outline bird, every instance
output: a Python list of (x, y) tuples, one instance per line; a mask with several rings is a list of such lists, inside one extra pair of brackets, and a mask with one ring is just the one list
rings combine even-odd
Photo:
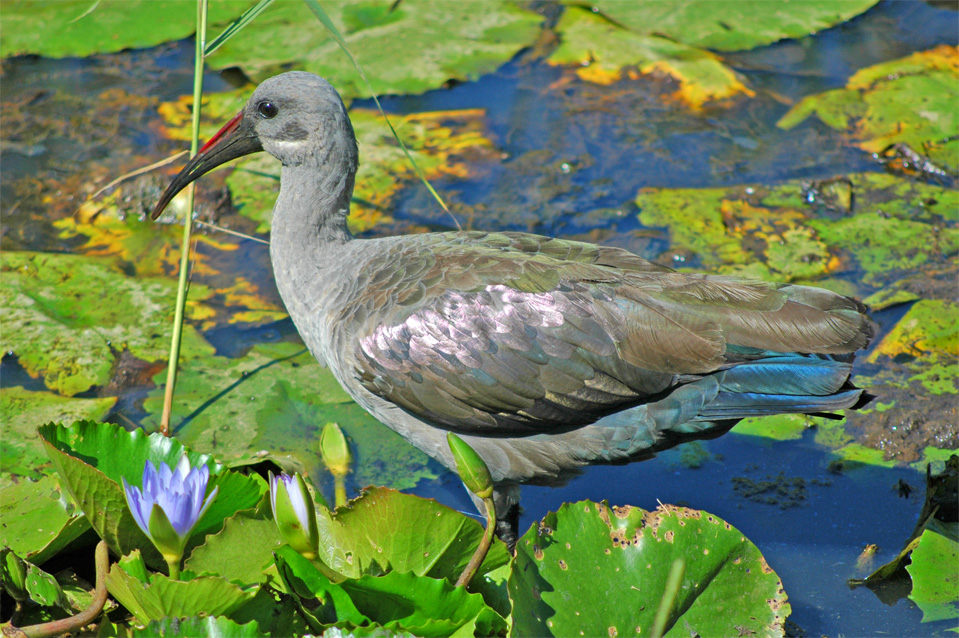
[(871, 342), (877, 329), (859, 301), (818, 287), (676, 271), (619, 248), (519, 232), (449, 231), (364, 239), (353, 237), (346, 224), (360, 155), (348, 112), (333, 85), (315, 74), (292, 70), (261, 82), (240, 112), (216, 133), (172, 180), (151, 213), (155, 220), (179, 191), (209, 170), (242, 156), (264, 150), (281, 163), (280, 188), (272, 213), (270, 256), (279, 293), (305, 345), (361, 407), (419, 449), (456, 472), (446, 433), (455, 432), (485, 460), (493, 479), (497, 534), (509, 544), (517, 540), (521, 484), (560, 485), (593, 463), (614, 464), (647, 459), (682, 442), (720, 436), (742, 418), (785, 413), (828, 414), (856, 406), (865, 395), (849, 381), (853, 357)]

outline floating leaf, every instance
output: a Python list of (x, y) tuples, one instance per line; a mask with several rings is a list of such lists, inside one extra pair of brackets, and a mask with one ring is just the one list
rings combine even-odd
[(57, 607), (68, 612), (73, 612), (71, 605), (56, 578), (34, 564), (25, 561), (5, 546), (0, 552), (0, 581), (7, 592), (20, 602), (28, 600), (45, 607)]
[(787, 130), (814, 114), (825, 124), (835, 129), (851, 129), (850, 134), (857, 145), (868, 152), (879, 153), (892, 144), (906, 144), (914, 151), (927, 156), (941, 166), (956, 170), (959, 147), (955, 132), (959, 127), (959, 115), (954, 107), (959, 99), (959, 48), (943, 44), (933, 49), (915, 53), (907, 57), (862, 69), (851, 77), (844, 88), (806, 97), (781, 118), (777, 125)]
[(790, 610), (780, 579), (765, 561), (758, 549), (731, 525), (705, 512), (666, 505), (651, 513), (632, 507), (609, 507), (606, 503), (582, 502), (565, 505), (536, 524), (520, 539), (508, 590), (513, 603), (513, 632), (519, 635), (560, 636), (580, 635), (597, 636), (647, 635), (665, 590), (667, 575), (674, 560), (683, 559), (685, 571), (677, 601), (670, 612), (665, 635), (782, 635)]
[[(42, 376), (46, 386), (67, 397), (108, 382), (117, 353), (125, 349), (138, 358), (148, 361), (165, 360), (169, 346), (168, 327), (172, 321), (175, 296), (175, 282), (165, 279), (130, 279), (106, 259), (76, 255), (4, 251), (1, 258), (4, 282), (0, 297), (4, 310), (3, 350), (17, 354), (21, 365), (33, 376)], [(184, 327), (181, 355), (186, 361), (196, 356), (213, 354), (213, 348), (188, 324)], [(196, 313), (197, 301), (209, 294), (201, 285), (191, 288), (192, 303), (188, 303), (187, 314)]]
[[(633, 0), (629, 3), (610, 0), (591, 0), (588, 5), (615, 22), (637, 31), (650, 30), (689, 45), (715, 50), (734, 51), (756, 48), (787, 38), (800, 38), (844, 22), (874, 6), (878, 0), (819, 0), (812, 2), (771, 4), (763, 0), (737, 0), (733, 2), (717, 2), (713, 0), (696, 0), (680, 3), (665, 3), (658, 0)], [(580, 4), (582, 0), (565, 0), (570, 4)]]
[[(696, 108), (709, 101), (720, 100), (742, 94), (752, 96), (753, 92), (744, 84), (740, 76), (723, 62), (717, 55), (656, 34), (647, 25), (656, 25), (652, 21), (634, 29), (620, 22), (612, 21), (579, 6), (567, 6), (556, 27), (562, 41), (547, 60), (552, 65), (576, 65), (576, 74), (585, 80), (607, 85), (624, 77), (638, 77), (636, 71), (643, 74), (659, 73), (674, 78), (681, 85), (675, 96)], [(615, 11), (632, 3), (608, 3), (608, 8)]]
[(33, 392), (18, 386), (3, 387), (0, 402), (0, 465), (4, 474), (23, 476), (35, 479), (40, 477), (42, 473), (49, 472), (49, 462), (36, 429), (41, 425), (50, 422), (71, 422), (79, 420), (102, 420), (116, 403), (116, 397), (91, 398), (67, 398), (51, 392)]
[[(436, 478), (427, 457), (370, 416), (349, 398), (329, 371), (318, 366), (311, 355), (298, 343), (259, 344), (241, 358), (207, 357), (186, 362), (180, 369), (171, 424), (177, 438), (194, 449), (210, 453), (230, 465), (250, 464), (270, 459), (286, 469), (305, 472), (317, 483), (324, 472), (316, 446), (320, 428), (327, 422), (337, 422), (353, 442), (357, 453), (353, 478), (360, 485), (387, 484), (402, 488), (413, 487), (422, 478)], [(158, 423), (163, 393), (159, 387), (144, 401), (144, 409), (151, 413), (144, 421), (145, 426), (152, 427)]]
[[(324, 7), (379, 94), (416, 94), (439, 87), (449, 80), (471, 80), (497, 69), (523, 48), (531, 45), (539, 34), (542, 18), (511, 3), (485, 1), (396, 3), (389, 0), (363, 0), (349, 3), (329, 3)], [(277, 2), (207, 59), (212, 68), (221, 69), (236, 66), (258, 82), (280, 71), (291, 67), (316, 73), (328, 79), (344, 97), (369, 96), (368, 88), (357, 76), (355, 68), (303, 2)]]
[(959, 524), (955, 523), (947, 524), (942, 523), (925, 529), (911, 555), (911, 563), (905, 567), (912, 578), (913, 588), (909, 596), (923, 611), (923, 622), (959, 618), (959, 537)]
[(36, 564), (42, 564), (76, 539), (90, 528), (86, 518), (61, 487), (60, 479), (55, 476), (45, 476), (36, 481), (24, 479), (0, 489), (0, 518), (4, 522), (0, 526), (0, 546), (11, 548), (14, 552)]
[[(35, 54), (47, 57), (85, 57), (95, 53), (108, 53), (130, 48), (148, 48), (164, 42), (183, 39), (193, 34), (196, 28), (196, 12), (193, 5), (177, 1), (146, 0), (63, 0), (56, 2), (22, 0), (4, 6), (4, 27), (0, 40), (0, 55), (6, 57), (14, 55)], [(211, 3), (208, 18), (211, 23), (226, 22), (240, 15), (245, 8), (243, 3)]]

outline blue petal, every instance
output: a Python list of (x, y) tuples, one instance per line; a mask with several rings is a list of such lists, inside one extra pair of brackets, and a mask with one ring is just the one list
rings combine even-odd
[[(125, 478), (121, 478), (128, 506), (137, 524), (146, 535), (150, 537), (148, 522), (149, 513), (152, 508), (152, 502), (147, 507), (143, 507), (146, 505), (139, 489), (128, 484)], [(143, 514), (146, 510), (146, 515)]]

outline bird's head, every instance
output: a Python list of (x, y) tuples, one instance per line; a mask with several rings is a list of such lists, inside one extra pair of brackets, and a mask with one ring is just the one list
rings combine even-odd
[(178, 192), (205, 173), (231, 160), (265, 149), (285, 166), (296, 166), (315, 162), (318, 169), (325, 164), (335, 164), (334, 170), (355, 170), (357, 163), (356, 141), (348, 115), (339, 94), (326, 80), (312, 73), (294, 71), (272, 77), (258, 86), (242, 110), (210, 138), (174, 179), (160, 198), (151, 215), (155, 220)]

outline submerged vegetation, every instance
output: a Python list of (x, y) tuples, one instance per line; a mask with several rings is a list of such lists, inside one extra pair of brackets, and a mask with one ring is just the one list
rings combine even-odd
[[(297, 342), (277, 335), (224, 345), (221, 330), (276, 331), (286, 313), (247, 242), (216, 233), (194, 235), (170, 438), (159, 434), (179, 257), (179, 227), (143, 219), (158, 193), (154, 175), (123, 180), (104, 193), (93, 193), (120, 174), (159, 160), (138, 150), (122, 160), (91, 162), (128, 133), (119, 123), (149, 113), (148, 129), (167, 147), (192, 137), (192, 98), (133, 96), (120, 87), (95, 96), (104, 119), (86, 175), (38, 173), (4, 185), (3, 318), (4, 385), (0, 402), (0, 562), (5, 630), (21, 627), (30, 636), (96, 623), (96, 635), (238, 636), (393, 632), (411, 635), (783, 635), (791, 609), (782, 580), (757, 547), (729, 522), (695, 508), (663, 505), (653, 511), (586, 500), (564, 505), (529, 528), (512, 556), (473, 519), (436, 502), (400, 492), (440, 477), (438, 467), (359, 408)], [(797, 415), (744, 420), (733, 431), (771, 441), (798, 441), (811, 429), (839, 472), (858, 465), (931, 467), (928, 500), (913, 534), (893, 561), (856, 582), (874, 588), (894, 580), (930, 622), (956, 625), (958, 590), (955, 491), (959, 382), (959, 333), (955, 285), (959, 252), (959, 119), (959, 49), (951, 42), (877, 61), (792, 99), (771, 92), (756, 74), (756, 48), (829, 30), (874, 10), (875, 0), (784, 4), (773, 13), (763, 2), (697, 2), (678, 12), (659, 2), (327, 2), (305, 1), (211, 4), (209, 32), (233, 34), (211, 42), (204, 62), (242, 85), (202, 97), (201, 139), (239, 108), (255, 82), (289, 67), (327, 76), (348, 101), (383, 95), (413, 95), (490, 76), (505, 64), (535, 65), (550, 81), (536, 88), (574, 119), (615, 111), (634, 142), (658, 148), (666, 165), (683, 163), (638, 130), (651, 113), (672, 112), (690, 139), (728, 112), (749, 119), (776, 103), (775, 127), (784, 135), (828, 138), (860, 163), (839, 175), (805, 165), (784, 178), (738, 179), (739, 165), (712, 167), (706, 181), (682, 187), (665, 179), (629, 182), (625, 194), (607, 180), (577, 181), (596, 163), (590, 141), (559, 157), (543, 148), (513, 158), (498, 115), (460, 106), (388, 116), (405, 149), (366, 101), (350, 112), (363, 155), (350, 224), (354, 232), (375, 235), (449, 226), (543, 230), (623, 245), (669, 266), (816, 285), (861, 298), (885, 318), (879, 340), (857, 365), (855, 382), (878, 398), (843, 421)], [(4, 7), (0, 54), (80, 57), (155, 46), (196, 32), (192, 7), (175, 1), (24, 2)], [(276, 164), (256, 155), (236, 163), (216, 201), (200, 196), (200, 219), (265, 237), (279, 176)], [(91, 127), (68, 96), (40, 91), (18, 103), (4, 97), (4, 153), (31, 157)], [(740, 496), (782, 507), (801, 507), (811, 485), (781, 474), (731, 480)], [(419, 173), (436, 184), (456, 218), (412, 195)], [(742, 132), (719, 130), (732, 146), (759, 157), (772, 152)], [(504, 196), (484, 182), (478, 199), (459, 187), (498, 173)], [(702, 445), (681, 452), (693, 468), (712, 458)], [(36, 119), (49, 106), (71, 114), (69, 124)], [(330, 471), (337, 477), (334, 508), (319, 488)], [(482, 497), (482, 470), (460, 472)], [(340, 48), (338, 37), (355, 55), (368, 84)], [(346, 474), (352, 488), (378, 484), (347, 501)]]

